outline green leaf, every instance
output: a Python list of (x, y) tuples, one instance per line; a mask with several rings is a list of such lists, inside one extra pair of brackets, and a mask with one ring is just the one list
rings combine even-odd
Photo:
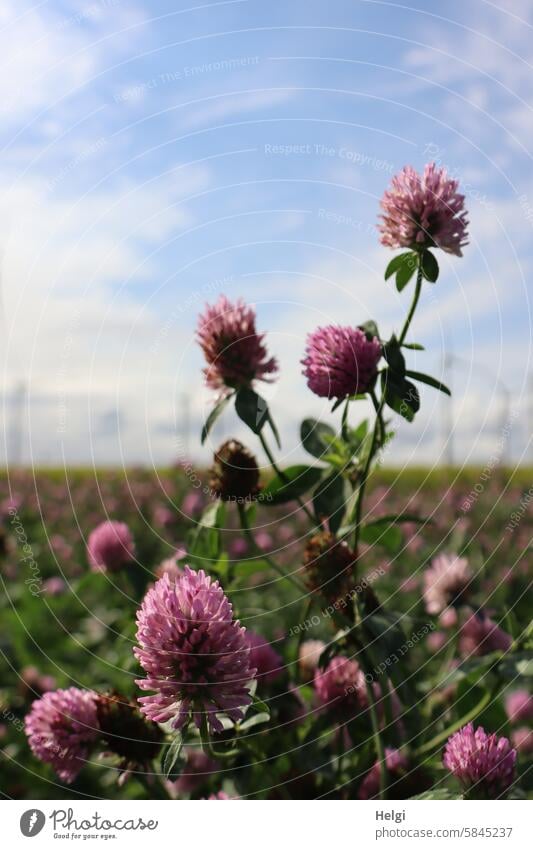
[(301, 496), (319, 481), (323, 473), (321, 468), (302, 465), (295, 465), (284, 470), (281, 476), (275, 476), (260, 493), (257, 500), (266, 506), (273, 506), (293, 500)]
[[(472, 677), (468, 676), (461, 680), (457, 689), (454, 704), (458, 717), (470, 712), (479, 704), (486, 691), (487, 683), (484, 678), (478, 679), (475, 673)], [(495, 698), (490, 700), (488, 704), (482, 711), (478, 713), (475, 720), (476, 724), (492, 729), (498, 728), (498, 732), (504, 735), (508, 734), (508, 720), (502, 701)]]
[(393, 335), (383, 348), (383, 355), (390, 368), (397, 376), (402, 377), (405, 375), (405, 359), (401, 351), (400, 345), (395, 335)]
[(218, 500), (208, 505), (201, 517), (198, 524), (191, 534), (188, 549), (190, 555), (200, 561), (209, 560), (215, 562), (219, 559), (221, 553), (220, 534), (220, 529), (224, 523), (226, 512), (226, 506), (224, 502)]
[(401, 292), (407, 285), (414, 274), (416, 266), (408, 263), (404, 263), (401, 268), (396, 275), (396, 287), (398, 292)]
[(371, 339), (375, 337), (379, 338), (379, 332), (377, 324), (372, 320), (370, 320), (358, 326), (366, 334), (367, 338)]
[(409, 264), (410, 257), (418, 256), (410, 251), (398, 255), (389, 262), (385, 271), (385, 280), (388, 280), (392, 276), (400, 271), (404, 266)]
[(451, 792), (445, 788), (435, 788), (418, 795), (409, 798), (416, 800), (453, 800), (464, 799), (461, 794)]
[(438, 279), (439, 273), (439, 269), (438, 262), (434, 255), (429, 251), (427, 250), (422, 253), (420, 262), (423, 275), (428, 282), (434, 283)]
[(179, 758), (183, 743), (182, 735), (178, 733), (167, 747), (162, 760), (162, 771), (167, 780), (173, 780), (180, 774), (181, 769), (176, 772), (174, 769)]
[(426, 524), (432, 524), (433, 520), (430, 518), (421, 517), (415, 514), (405, 513), (401, 513), (399, 514), (392, 514), (381, 517), (366, 524), (366, 527), (370, 527), (374, 525), (382, 523), (395, 524), (407, 523)]
[(422, 345), (418, 343), (402, 343), (402, 347), (406, 348), (407, 349), (418, 351), (424, 351), (425, 347)]
[(256, 435), (260, 433), (264, 425), (270, 418), (267, 402), (251, 388), (241, 388), (237, 393), (235, 399), (235, 408), (238, 415), (241, 419), (252, 431)]
[(389, 369), (381, 374), (382, 388), (388, 406), (411, 423), (420, 407), (420, 399), (418, 391), (415, 385), (404, 378), (399, 377)]
[(219, 500), (216, 500), (207, 506), (202, 515), (199, 521), (199, 526), (206, 528), (221, 528), (224, 522), (226, 510), (225, 503)]
[(368, 435), (369, 425), (368, 420), (363, 420), (357, 427), (348, 431), (348, 443), (352, 454), (356, 454), (364, 443)]
[(255, 559), (239, 561), (233, 565), (233, 573), (234, 577), (244, 578), (250, 576), (259, 572), (268, 570), (272, 567), (266, 560), (259, 558)]
[(401, 530), (393, 524), (385, 522), (378, 522), (363, 526), (360, 531), (360, 539), (364, 542), (370, 545), (378, 544), (383, 546), (389, 554), (396, 554), (402, 545), (403, 539)]
[(439, 689), (459, 682), (467, 678), (471, 681), (486, 677), (499, 659), (500, 653), (496, 652), (477, 658), (472, 658), (463, 662), (455, 668), (450, 670), (439, 684)]
[(342, 523), (346, 503), (345, 492), (345, 481), (341, 474), (334, 472), (323, 479), (315, 490), (313, 496), (313, 504), (316, 517), (319, 521), (328, 519), (330, 531), (335, 534)]
[(210, 412), (202, 429), (201, 436), (201, 443), (203, 444), (216, 421), (219, 417), (233, 396), (233, 392), (221, 399)]
[(335, 438), (335, 432), (331, 426), (316, 419), (308, 418), (303, 420), (300, 429), (300, 438), (304, 449), (314, 457), (321, 458), (324, 453), (329, 447), (326, 437)]
[(363, 629), (372, 640), (366, 644), (366, 649), (371, 656), (376, 667), (383, 668), (393, 683), (402, 702), (407, 706), (411, 705), (414, 697), (410, 686), (405, 679), (409, 678), (405, 648), (407, 643), (405, 634), (400, 624), (401, 613), (396, 614), (392, 612), (379, 612), (365, 617), (363, 621)]
[(254, 711), (260, 713), (266, 713), (270, 716), (270, 710), (267, 704), (263, 701), (254, 693), (252, 703), (249, 708), (250, 711)]
[(396, 256), (388, 265), (385, 272), (385, 281), (394, 275), (396, 276), (396, 287), (398, 291), (402, 291), (412, 277), (418, 267), (419, 259), (419, 254), (415, 251), (408, 251)]
[(246, 719), (238, 725), (238, 731), (244, 731), (249, 730), (254, 727), (260, 724), (264, 724), (270, 720), (270, 714), (267, 712), (262, 712), (260, 713), (256, 713)]
[(507, 654), (502, 660), (500, 666), (501, 674), (510, 681), (518, 676), (528, 678), (533, 677), (533, 652), (529, 651)]
[(432, 377), (416, 371), (406, 371), (405, 374), (413, 379), (428, 385), (450, 396), (451, 396), (451, 393), (447, 386)]

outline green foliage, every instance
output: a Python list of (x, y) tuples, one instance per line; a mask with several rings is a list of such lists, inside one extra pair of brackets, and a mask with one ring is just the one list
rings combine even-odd
[(399, 292), (403, 290), (417, 270), (420, 261), (419, 254), (415, 251), (407, 251), (393, 258), (389, 263), (385, 272), (385, 280), (388, 280), (390, 277), (395, 276), (396, 287)]
[(261, 433), (265, 424), (269, 424), (278, 445), (280, 447), (280, 440), (278, 431), (272, 417), (266, 400), (251, 388), (244, 388), (238, 390), (235, 399), (235, 409), (238, 415), (245, 424), (257, 435)]
[(201, 436), (201, 443), (203, 444), (215, 423), (222, 413), (233, 396), (233, 392), (224, 397), (214, 405), (210, 412), (202, 429)]
[(299, 498), (315, 485), (321, 479), (323, 469), (299, 464), (290, 467), (284, 470), (282, 475), (277, 475), (265, 486), (257, 501), (266, 506), (276, 506)]

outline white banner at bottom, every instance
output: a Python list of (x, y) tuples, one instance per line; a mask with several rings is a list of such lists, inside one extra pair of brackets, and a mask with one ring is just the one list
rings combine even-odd
[(35, 849), (66, 844), (136, 847), (163, 841), (162, 846), (196, 846), (201, 848), (232, 849), (249, 841), (253, 849), (272, 849), (272, 841), (278, 841), (280, 846), (290, 846), (293, 839), (301, 846), (324, 846), (340, 840), (349, 848), (364, 849), (372, 845), (379, 847), (488, 847), (518, 847), (522, 849), (533, 845), (531, 826), (532, 803), (525, 801), (411, 801), (386, 803), (353, 801), (247, 801), (231, 800), (209, 808), (209, 801), (127, 801), (87, 800), (70, 802), (38, 799), (34, 804), (27, 801), (5, 801), (2, 807), (2, 845), (8, 847), (27, 846), (32, 839)]

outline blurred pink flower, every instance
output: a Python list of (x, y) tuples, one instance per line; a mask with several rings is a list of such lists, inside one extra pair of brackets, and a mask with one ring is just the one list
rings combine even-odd
[(314, 686), (320, 704), (329, 708), (340, 707), (354, 707), (361, 708), (366, 707), (368, 703), (364, 675), (358, 663), (343, 656), (335, 656), (325, 669), (315, 669)]
[(533, 720), (533, 696), (526, 689), (518, 689), (506, 696), (505, 701), (505, 707), (507, 715), (510, 721), (516, 723), (524, 721), (529, 721)]
[(432, 560), (431, 565), (424, 571), (424, 588), (423, 593), (426, 609), (430, 614), (438, 614), (451, 604), (459, 604), (472, 578), (472, 573), (467, 560), (468, 559), (445, 553), (441, 553)]
[(92, 745), (98, 736), (98, 726), (96, 710), (96, 693), (72, 687), (68, 689), (45, 693), (42, 698), (33, 702), (31, 709), (25, 720), (25, 728), (31, 750), (38, 759), (51, 765), (62, 780), (67, 783), (72, 783), (87, 759)]
[(181, 507), (181, 509), (184, 515), (191, 518), (197, 516), (202, 512), (204, 504), (204, 499), (200, 493), (193, 491), (188, 493), (184, 498)]
[(273, 540), (271, 536), (268, 532), (264, 531), (259, 531), (256, 535), (255, 539), (258, 547), (263, 551), (270, 551), (273, 545)]
[[(359, 789), (358, 797), (362, 800), (375, 798), (379, 795), (381, 774), (381, 763), (377, 760), (363, 780)], [(385, 747), (385, 760), (389, 781), (399, 777), (407, 771), (408, 767), (408, 762), (406, 757), (399, 750), (389, 747)]]
[(93, 571), (107, 571), (114, 572), (119, 570), (134, 558), (135, 548), (132, 535), (127, 525), (122, 522), (111, 520), (100, 523), (89, 535), (87, 546), (88, 559)]
[(176, 523), (178, 516), (176, 513), (164, 505), (157, 505), (154, 510), (153, 515), (153, 520), (155, 525), (164, 528), (170, 528)]
[(513, 781), (516, 761), (516, 751), (512, 748), (508, 738), (498, 736), (494, 733), (488, 735), (481, 726), (474, 731), (473, 723), (469, 723), (448, 739), (443, 754), (443, 764), (460, 782), (465, 790), (471, 790), (481, 798), (495, 799), (507, 793)]
[(44, 592), (48, 595), (53, 596), (57, 596), (61, 595), (65, 592), (67, 588), (67, 584), (65, 583), (64, 579), (58, 576), (54, 576), (44, 581), (43, 588)]
[(155, 576), (158, 578), (162, 578), (166, 573), (171, 580), (176, 580), (183, 575), (183, 569), (179, 562), (183, 561), (186, 558), (187, 554), (185, 547), (181, 547), (176, 550), (174, 554), (161, 562), (155, 569)]
[(56, 681), (53, 676), (41, 673), (35, 666), (25, 666), (20, 673), (20, 688), (22, 696), (26, 699), (30, 701), (41, 696), (48, 691), (56, 689)]
[(246, 637), (250, 650), (250, 663), (252, 667), (256, 668), (256, 675), (259, 680), (269, 683), (276, 679), (283, 671), (284, 666), (282, 657), (275, 651), (271, 645), (264, 637), (257, 633), (247, 630)]
[(235, 537), (231, 542), (229, 546), (229, 551), (231, 556), (235, 558), (241, 558), (247, 553), (248, 549), (248, 543), (244, 537)]
[(377, 338), (368, 339), (364, 331), (356, 327), (343, 327), (331, 325), (318, 328), (308, 336), (305, 357), (301, 362), (305, 367), (303, 373), (307, 379), (308, 386), (316, 395), (330, 399), (365, 393), (371, 387), (377, 372), (377, 365), (381, 356), (381, 344)]
[(423, 247), (438, 247), (451, 254), (461, 256), (463, 247), (468, 243), (467, 232), (468, 223), (467, 214), (464, 208), (464, 196), (458, 192), (458, 181), (448, 178), (446, 170), (437, 167), (435, 163), (426, 164), (422, 177), (410, 166), (404, 167), (402, 171), (393, 177), (390, 189), (384, 193), (381, 203), (383, 213), (379, 227), (381, 235), (381, 243), (387, 247), (413, 249)]
[(456, 625), (458, 620), (458, 616), (456, 608), (452, 607), (446, 607), (440, 614), (438, 618), (441, 626), (445, 628), (452, 628)]
[(447, 641), (447, 635), (442, 631), (434, 631), (428, 635), (427, 641), (428, 649), (433, 652), (437, 652), (444, 647)]
[(264, 334), (258, 334), (255, 327), (256, 316), (253, 308), (245, 304), (241, 298), (233, 304), (222, 294), (216, 304), (206, 306), (205, 312), (199, 317), (197, 333), (197, 337), (207, 363), (204, 373), (207, 386), (223, 394), (229, 389), (250, 386), (255, 379), (271, 382), (279, 367), (274, 357), (269, 358), (264, 341)]
[(512, 638), (480, 610), (476, 613), (471, 613), (461, 627), (459, 633), (459, 650), (462, 656), (481, 656), (494, 651), (507, 651), (512, 643)]
[(306, 640), (300, 645), (298, 658), (301, 676), (304, 681), (308, 681), (313, 679), (315, 671), (318, 666), (319, 659), (326, 645), (322, 640)]
[(186, 565), (184, 575), (173, 584), (167, 574), (147, 593), (137, 614), (137, 637), (140, 647), (134, 647), (134, 654), (149, 677), (136, 681), (141, 689), (157, 691), (154, 695), (139, 698), (142, 712), (155, 722), (171, 722), (174, 729), (183, 728), (191, 718), (199, 728), (204, 717), (212, 731), (219, 732), (223, 727), (218, 715), (226, 715), (235, 722), (243, 718), (243, 708), (252, 703), (248, 686), (256, 671), (251, 664), (245, 629), (233, 618), (232, 607), (219, 584), (202, 571), (194, 572)]
[(513, 745), (517, 749), (518, 754), (527, 756), (533, 753), (533, 729), (526, 727), (519, 727), (512, 731), (511, 737)]

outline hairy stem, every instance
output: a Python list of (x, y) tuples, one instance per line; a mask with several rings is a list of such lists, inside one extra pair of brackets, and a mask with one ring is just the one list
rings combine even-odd
[(366, 486), (371, 463), (376, 451), (376, 447), (378, 439), (378, 435), (381, 425), (381, 413), (383, 406), (384, 398), (378, 404), (376, 412), (376, 418), (372, 435), (372, 440), (359, 485), (354, 520), (355, 525), (354, 538), (354, 551), (357, 559), (359, 542), (363, 503)]
[[(368, 701), (374, 741), (378, 761), (380, 764), (380, 785), (379, 798), (385, 801), (387, 792), (387, 771), (385, 751), (379, 727), (379, 723), (375, 701), (371, 683), (367, 681), (365, 672), (365, 683)], [(361, 666), (367, 667), (364, 654), (362, 650), (360, 656), (362, 661)]]
[[(286, 480), (286, 477), (277, 464), (273, 454), (262, 432), (258, 434), (261, 444), (273, 470), (282, 480)], [(311, 522), (316, 525), (315, 518), (311, 512), (300, 497), (295, 500), (297, 500), (299, 504)]]
[(415, 753), (416, 757), (422, 755), (430, 751), (447, 740), (450, 735), (477, 717), (491, 701), (494, 698), (495, 694), (491, 689), (484, 693), (478, 704), (457, 721), (453, 723), (444, 730), (429, 741), (418, 748)]
[(419, 259), (419, 264), (414, 295), (409, 312), (406, 319), (398, 341), (401, 346), (405, 339), (416, 309), (421, 292), (423, 277), (422, 272), (421, 259)]

